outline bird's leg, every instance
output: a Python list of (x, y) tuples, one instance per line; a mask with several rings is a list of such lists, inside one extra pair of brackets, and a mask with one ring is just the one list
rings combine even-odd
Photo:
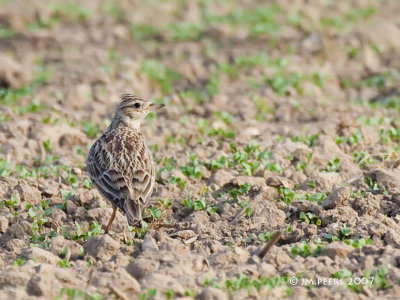
[(113, 207), (113, 212), (111, 216), (110, 220), (105, 230), (105, 234), (107, 234), (109, 231), (111, 227), (113, 221), (115, 217), (116, 213), (118, 207), (116, 206)]

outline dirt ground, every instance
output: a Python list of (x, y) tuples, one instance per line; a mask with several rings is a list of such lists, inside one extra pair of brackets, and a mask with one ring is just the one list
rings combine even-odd
[[(44, 1), (0, 0), (0, 299), (281, 299), (398, 299), (400, 292), (400, 120), (399, 70), (400, 66), (400, 2), (379, 0), (263, 1), (250, 0), (146, 1)], [(163, 110), (148, 116), (142, 127), (155, 158), (157, 171), (155, 188), (147, 206), (144, 228), (137, 230), (128, 226), (125, 216), (119, 211), (108, 236), (101, 229), (112, 213), (111, 205), (98, 194), (89, 179), (85, 164), (88, 149), (109, 124), (121, 93), (131, 92), (168, 105)], [(257, 256), (276, 231), (281, 231), (281, 237), (263, 259)]]

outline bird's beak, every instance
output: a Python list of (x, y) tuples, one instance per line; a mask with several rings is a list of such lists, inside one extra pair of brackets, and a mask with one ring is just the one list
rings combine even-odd
[(151, 103), (149, 107), (151, 109), (149, 110), (154, 110), (159, 109), (165, 106), (165, 104), (157, 103)]

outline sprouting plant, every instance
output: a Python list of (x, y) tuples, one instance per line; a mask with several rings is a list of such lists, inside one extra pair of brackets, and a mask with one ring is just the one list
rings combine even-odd
[(370, 245), (373, 244), (373, 241), (370, 239), (361, 238), (357, 238), (353, 240), (351, 239), (344, 239), (344, 242), (349, 245), (353, 246), (354, 248), (361, 249), (366, 245)]
[(340, 168), (340, 163), (341, 165), (340, 158), (337, 156), (335, 156), (333, 160), (328, 161), (326, 168), (326, 171), (329, 172), (335, 172), (339, 170)]
[(161, 35), (160, 31), (156, 28), (150, 25), (142, 24), (133, 24), (131, 28), (131, 35), (136, 39), (142, 41), (150, 39), (154, 39), (161, 36)]
[(314, 189), (316, 188), (316, 183), (315, 179), (313, 179), (311, 180), (306, 184), (311, 188)]
[(66, 190), (60, 189), (61, 194), (63, 198), (63, 199), (67, 200), (71, 198), (72, 196), (76, 194), (77, 188), (77, 187), (73, 185), (72, 189), (68, 191)]
[(148, 289), (146, 293), (139, 294), (138, 296), (139, 300), (149, 300), (154, 299), (154, 298), (157, 294), (157, 290), (155, 289)]
[(272, 233), (270, 232), (266, 233), (262, 233), (258, 234), (257, 244), (261, 244), (263, 242), (268, 242), (270, 239), (272, 235)]
[(61, 268), (69, 268), (71, 267), (71, 263), (67, 260), (65, 259), (63, 259), (59, 261), (58, 264)]
[(193, 195), (189, 193), (185, 199), (183, 199), (183, 205), (193, 211), (206, 210), (210, 214), (216, 212), (216, 208), (208, 204), (207, 205), (206, 199), (207, 189), (206, 187), (201, 191), (199, 199), (193, 200)]
[(381, 190), (383, 189), (381, 188), (376, 180), (370, 177), (365, 177), (364, 181), (367, 185), (370, 190), (376, 190), (374, 191)]
[(370, 164), (374, 162), (374, 159), (371, 157), (370, 157), (368, 152), (364, 152), (355, 151), (353, 154), (354, 162), (358, 164), (361, 167), (359, 168), (364, 168), (365, 165)]
[(319, 193), (311, 194), (307, 193), (305, 196), (305, 199), (309, 201), (320, 203), (327, 198), (327, 195), (323, 193)]
[(201, 179), (203, 175), (200, 169), (200, 163), (198, 159), (196, 154), (192, 154), (191, 156), (190, 154), (190, 164), (187, 165), (180, 168), (183, 174), (186, 176), (190, 177), (190, 176), (195, 178), (196, 179)]
[(86, 6), (78, 4), (66, 2), (64, 3), (60, 3), (53, 5), (52, 10), (56, 18), (61, 19), (70, 20), (78, 22), (81, 22), (86, 20), (91, 16), (92, 12), (90, 8)]
[(153, 219), (157, 219), (161, 217), (162, 212), (158, 207), (152, 206), (154, 207), (147, 208), (147, 211), (149, 214)]
[(83, 239), (81, 240), (86, 241), (92, 237), (98, 235), (104, 234), (104, 230), (102, 228), (101, 224), (98, 223), (98, 221), (94, 221), (90, 226), (89, 231), (88, 229), (85, 233), (84, 231), (85, 226), (86, 227), (85, 223), (82, 227), (76, 220), (74, 224), (76, 228), (76, 234), (75, 234), (70, 237), (74, 240), (78, 240)]
[(172, 40), (175, 41), (196, 40), (197, 40), (201, 37), (203, 29), (203, 26), (200, 24), (181, 22), (183, 23), (174, 23), (169, 25), (168, 28), (172, 35)]
[(17, 259), (11, 264), (14, 266), (20, 267), (24, 265), (26, 262), (25, 260), (21, 259)]
[(280, 197), (279, 200), (285, 202), (286, 204), (290, 204), (293, 200), (303, 199), (303, 196), (295, 192), (289, 188), (285, 187), (278, 187), (277, 190)]
[(318, 226), (321, 226), (321, 220), (316, 216), (310, 212), (304, 213), (305, 212), (300, 212), (299, 219), (300, 217), (300, 220), (308, 224), (314, 224)]
[(305, 144), (310, 147), (313, 147), (318, 139), (320, 134), (321, 133), (315, 133), (317, 134), (307, 135), (303, 135), (305, 134), (298, 136), (292, 137), (291, 140), (297, 142), (301, 142)]
[(10, 199), (11, 200), (4, 200), (5, 204), (7, 204), (7, 206), (14, 208), (18, 203), (19, 201), (17, 196), (16, 195), (12, 195)]
[(91, 180), (87, 178), (85, 178), (83, 184), (84, 187), (88, 189), (89, 189), (93, 188), (93, 184)]
[(167, 300), (171, 300), (174, 299), (175, 295), (174, 291), (171, 289), (167, 289), (169, 290), (165, 291), (165, 293), (164, 293), (167, 299)]
[(391, 285), (387, 278), (389, 274), (390, 268), (391, 270), (391, 265), (389, 264), (388, 263), (387, 268), (382, 267), (384, 266), (379, 266), (378, 269), (375, 274), (374, 278), (374, 282), (375, 286), (379, 289), (387, 289), (391, 287)]
[(210, 162), (206, 162), (205, 165), (209, 170), (214, 171), (221, 169), (226, 167), (227, 165), (228, 160), (226, 156), (222, 156), (216, 159), (211, 159)]
[(66, 299), (70, 300), (79, 299), (96, 300), (100, 300), (104, 299), (104, 296), (96, 293), (92, 294), (88, 294), (87, 292), (80, 290), (72, 288), (67, 287), (63, 287), (60, 291), (57, 297), (55, 297), (55, 300), (59, 300)]
[(315, 247), (314, 249), (311, 244), (305, 241), (301, 241), (303, 242), (298, 246), (299, 245), (294, 245), (291, 249), (291, 253), (293, 258), (294, 258), (298, 255), (303, 256), (301, 257), (306, 257), (310, 255), (316, 256), (320, 255), (321, 249), (322, 249), (321, 245), (317, 245), (316, 249)]
[(352, 229), (347, 227), (347, 226), (345, 223), (338, 231), (338, 235), (340, 239), (348, 239), (352, 234)]
[(227, 112), (225, 111), (218, 111), (214, 113), (218, 120), (219, 120), (229, 125), (233, 122), (233, 116)]
[(170, 183), (178, 185), (180, 189), (184, 190), (186, 186), (187, 182), (188, 181), (181, 179), (183, 178), (171, 176), (170, 181)]
[(181, 78), (180, 74), (166, 67), (160, 62), (153, 60), (144, 60), (139, 71), (141, 73), (145, 74), (152, 80), (160, 85), (163, 95), (171, 93), (173, 90), (173, 84)]
[(82, 127), (84, 131), (87, 135), (89, 138), (93, 138), (97, 137), (97, 135), (99, 131), (99, 125), (97, 124), (92, 124), (89, 122), (83, 121), (82, 123)]

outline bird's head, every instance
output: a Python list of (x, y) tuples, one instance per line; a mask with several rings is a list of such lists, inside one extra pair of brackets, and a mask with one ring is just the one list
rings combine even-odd
[(118, 105), (114, 120), (122, 121), (126, 126), (136, 129), (140, 128), (141, 121), (153, 110), (161, 108), (165, 106), (164, 104), (153, 103), (141, 97), (131, 94), (124, 94), (120, 97), (122, 102)]

